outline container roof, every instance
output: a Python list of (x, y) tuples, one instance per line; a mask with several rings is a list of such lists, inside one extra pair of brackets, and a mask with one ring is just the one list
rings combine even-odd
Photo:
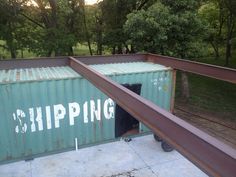
[[(63, 79), (76, 78), (81, 77), (78, 73), (68, 66), (64, 66), (62, 67), (57, 67), (35, 68), (14, 69), (6, 70), (0, 70), (0, 84), (12, 83), (19, 82), (40, 81), (45, 80), (56, 80)], [(106, 64), (102, 64), (90, 65), (91, 68), (105, 75), (118, 75), (136, 73), (152, 72), (157, 71), (169, 70), (170, 68), (166, 67), (162, 65), (146, 62), (132, 62), (128, 63), (122, 63)]]
[(30, 68), (18, 69), (4, 70), (0, 70), (0, 83), (4, 84), (5, 83), (23, 82), (30, 81), (50, 80), (56, 80), (60, 79), (73, 78), (80, 77), (80, 75), (78, 73), (68, 66), (63, 66), (65, 67), (57, 67), (37, 68)]
[(89, 66), (102, 74), (107, 75), (116, 75), (125, 74), (138, 73), (153, 72), (158, 71), (169, 70), (170, 68), (165, 66), (149, 62), (132, 62), (128, 63), (121, 63), (105, 64), (101, 64), (91, 65)]

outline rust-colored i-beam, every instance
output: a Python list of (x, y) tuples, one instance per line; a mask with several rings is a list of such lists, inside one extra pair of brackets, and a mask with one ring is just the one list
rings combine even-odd
[[(171, 67), (175, 69), (189, 72), (209, 77), (233, 83), (236, 83), (236, 70), (228, 68), (212, 65), (197, 62), (170, 57), (153, 54), (130, 54), (126, 55), (121, 55), (99, 56), (89, 56), (75, 57), (77, 60), (89, 65), (90, 64), (101, 64), (110, 63), (133, 62), (143, 62), (147, 61), (156, 63)], [(0, 60), (0, 70), (4, 69), (31, 68), (41, 67), (64, 66), (68, 65), (68, 57), (55, 57), (53, 58), (46, 58), (24, 59)]]
[(227, 81), (232, 83), (236, 83), (236, 70), (234, 69), (224, 67), (213, 65), (203, 63), (192, 61), (186, 60), (170, 57), (160, 55), (152, 54), (147, 54), (147, 61), (149, 61), (155, 63), (160, 64), (171, 67), (175, 69), (193, 73), (209, 77), (214, 78), (220, 80)]
[(177, 150), (210, 176), (216, 176), (235, 177), (236, 171), (236, 150), (226, 145), (214, 138), (177, 117), (154, 104), (106, 77), (71, 56), (69, 59), (69, 65), (76, 71), (93, 84), (99, 89), (114, 100), (119, 105), (133, 116), (150, 128), (155, 133), (159, 135), (169, 143)]

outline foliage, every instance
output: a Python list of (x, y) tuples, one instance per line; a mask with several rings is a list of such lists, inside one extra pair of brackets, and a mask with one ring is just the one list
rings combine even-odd
[(126, 45), (127, 37), (128, 37), (125, 32), (124, 34), (123, 26), (126, 22), (127, 18), (126, 18), (128, 14), (135, 10), (140, 10), (149, 6), (153, 4), (154, 0), (128, 0), (130, 1), (122, 0), (103, 0), (99, 5), (100, 10), (101, 8), (101, 17), (103, 24), (103, 29), (104, 35), (103, 42), (104, 44), (109, 46), (109, 47), (113, 48), (113, 53), (122, 53), (122, 47), (126, 47), (127, 51), (128, 50), (128, 46)]
[(199, 52), (199, 45), (198, 45), (201, 41), (204, 29), (204, 26), (201, 20), (198, 16), (197, 11), (198, 3), (195, 3), (195, 1), (188, 1), (182, 0), (177, 2), (173, 3), (173, 1), (164, 1), (164, 3), (157, 3), (152, 6), (145, 11), (134, 12), (128, 15), (128, 19), (124, 27), (125, 31), (129, 35), (131, 43), (136, 46), (138, 50), (142, 50), (150, 52), (155, 52), (184, 58), (185, 57), (192, 57), (196, 56)]
[(93, 49), (96, 44), (97, 48), (96, 54), (104, 54), (106, 50), (111, 50), (113, 54), (126, 52), (129, 53), (145, 51), (167, 55), (190, 58), (203, 56), (210, 45), (215, 53), (215, 57), (219, 58), (224, 48), (228, 64), (231, 56), (236, 45), (236, 29), (235, 6), (236, 4), (234, 0), (209, 0), (205, 1), (183, 0), (176, 1), (168, 0), (103, 0), (99, 4), (91, 6), (84, 6), (84, 0), (34, 0), (36, 5), (30, 4), (31, 0), (0, 0), (0, 40), (5, 41), (0, 44), (0, 48), (11, 53), (11, 57), (16, 58), (21, 51), (29, 51), (40, 56), (65, 55), (73, 55), (75, 46), (79, 43), (87, 43), (90, 53), (94, 53)]
[[(43, 56), (60, 55), (73, 55), (73, 46), (77, 44), (78, 41), (85, 41), (84, 35), (85, 31), (83, 23), (83, 13), (82, 8), (84, 5), (84, 1), (78, 0), (72, 0), (68, 1), (62, 0), (54, 1), (56, 0), (35, 0), (36, 6), (29, 4), (30, 0), (14, 1), (6, 0), (8, 1), (0, 0), (5, 3), (1, 3), (1, 9), (0, 9), (2, 20), (0, 21), (1, 29), (0, 33), (1, 39), (6, 40), (7, 45), (9, 49), (13, 48), (15, 53), (17, 49), (21, 49), (26, 48), (34, 52), (39, 55)], [(12, 59), (16, 57), (16, 55), (12, 55)]]
[[(39, 34), (40, 38), (36, 41), (38, 42), (36, 46), (33, 50), (42, 55), (51, 55), (53, 52), (56, 55), (69, 55), (73, 54), (72, 46), (76, 45), (78, 38), (83, 39), (79, 37), (83, 35), (80, 32), (82, 28), (81, 27), (83, 23), (82, 20), (82, 12), (80, 6), (79, 1), (75, 0), (69, 1), (59, 0), (61, 1), (52, 1), (48, 0), (48, 2), (44, 1), (45, 2), (44, 6), (40, 7), (40, 1), (36, 1), (38, 2), (40, 12), (35, 16), (40, 16), (39, 22), (44, 25), (44, 28), (40, 29)], [(45, 7), (49, 6), (52, 8), (48, 9)]]
[(0, 10), (1, 14), (0, 23), (0, 39), (5, 40), (6, 42), (6, 46), (2, 45), (1, 47), (10, 51), (11, 53), (11, 55), (14, 59), (16, 56), (16, 52), (19, 47), (19, 44), (17, 38), (19, 35), (19, 30), (16, 29), (21, 28), (24, 26), (24, 22), (22, 18), (19, 17), (20, 10), (20, 6), (23, 5), (24, 1), (15, 1), (5, 0), (1, 0), (0, 3)]
[(236, 5), (235, 1), (229, 0), (211, 0), (205, 4), (199, 9), (199, 13), (200, 13), (202, 19), (206, 21), (207, 26), (208, 30), (208, 35), (206, 39), (206, 42), (210, 43), (212, 46), (214, 50), (215, 54), (215, 58), (218, 59), (220, 56), (219, 48), (222, 48), (225, 44), (226, 63), (225, 61), (226, 66), (229, 62), (229, 58), (231, 57), (232, 49), (232, 44), (233, 40), (236, 36), (236, 32), (235, 28), (236, 24), (236, 16), (235, 12), (232, 8)]
[(147, 11), (143, 10), (139, 11), (136, 11), (128, 15), (128, 19), (125, 24), (124, 29), (127, 35), (129, 35), (130, 40), (133, 45), (135, 46), (137, 51), (144, 50), (144, 51), (153, 52), (158, 52), (164, 53), (163, 51), (165, 47), (166, 49), (167, 34), (167, 30), (166, 30), (170, 25), (171, 27), (171, 18), (169, 15), (169, 9), (160, 3), (157, 3), (149, 8)]

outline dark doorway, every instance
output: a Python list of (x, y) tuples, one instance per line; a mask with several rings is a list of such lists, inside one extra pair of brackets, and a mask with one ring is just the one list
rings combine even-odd
[[(132, 116), (117, 104), (116, 106), (115, 117), (115, 137), (119, 137), (126, 136), (134, 134), (138, 134), (139, 132), (139, 121), (138, 121)], [(140, 95), (141, 91), (141, 84), (124, 84), (123, 86), (137, 94)]]

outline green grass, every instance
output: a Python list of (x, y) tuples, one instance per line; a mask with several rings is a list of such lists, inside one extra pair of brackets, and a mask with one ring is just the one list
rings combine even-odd
[(210, 64), (221, 66), (227, 67), (234, 68), (236, 69), (236, 49), (234, 49), (234, 52), (233, 50), (232, 55), (229, 61), (229, 65), (227, 66), (225, 66), (225, 56), (223, 54), (217, 59), (216, 59), (213, 57), (208, 57), (200, 58), (196, 59), (196, 61)]
[[(90, 55), (89, 47), (88, 47), (87, 43), (81, 43), (83, 44), (78, 43), (75, 47), (73, 47), (75, 57), (76, 56), (81, 56)], [(97, 53), (96, 52), (96, 46), (95, 44), (91, 44), (91, 46), (93, 54)]]
[[(81, 56), (90, 55), (89, 49), (87, 43), (81, 43), (83, 44), (78, 43), (77, 45), (73, 47), (75, 57), (76, 56)], [(11, 58), (10, 52), (2, 48), (1, 45), (5, 45), (5, 42), (1, 40), (0, 41), (0, 59), (7, 59)], [(26, 49), (24, 49), (23, 52), (23, 58), (27, 58), (40, 57), (35, 54), (36, 53), (31, 52)], [(93, 54), (96, 54), (96, 46), (97, 45), (93, 44), (91, 45)], [(17, 50), (17, 58), (22, 58), (20, 49), (18, 52)]]
[[(214, 79), (206, 77), (193, 74), (188, 74), (189, 78), (190, 92), (190, 98), (186, 104), (186, 106), (191, 106), (196, 107), (209, 112), (213, 112), (220, 115), (227, 115), (226, 117), (222, 116), (222, 117), (231, 119), (232, 120), (236, 120), (236, 84), (234, 84)], [(205, 58), (198, 61), (212, 64), (222, 66), (224, 66), (224, 61), (222, 58), (217, 60), (213, 58)], [(180, 77), (180, 73), (177, 74), (176, 89), (176, 102), (177, 104), (183, 101), (180, 95), (180, 86), (181, 82)], [(236, 68), (236, 57), (231, 60), (229, 67)]]

